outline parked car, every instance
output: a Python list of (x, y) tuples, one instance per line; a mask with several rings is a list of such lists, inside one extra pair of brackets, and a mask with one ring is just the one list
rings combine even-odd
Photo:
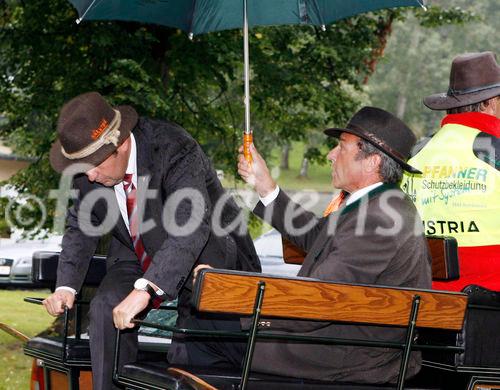
[(44, 239), (27, 240), (23, 239), (16, 241), (12, 240), (4, 242), (0, 246), (0, 286), (32, 286), (31, 274), (32, 264), (32, 256), (35, 251), (61, 251), (61, 246), (62, 236), (58, 235), (54, 235)]

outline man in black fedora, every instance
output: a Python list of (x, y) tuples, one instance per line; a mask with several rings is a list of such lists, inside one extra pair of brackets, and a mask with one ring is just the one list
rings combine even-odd
[[(238, 323), (223, 320), (213, 321), (202, 318), (191, 311), (190, 302), (193, 269), (199, 262), (222, 268), (260, 272), (260, 263), (247, 229), (230, 229), (231, 224), (239, 218), (240, 210), (232, 199), (227, 197), (208, 159), (196, 141), (183, 129), (174, 123), (139, 117), (131, 106), (112, 107), (98, 92), (90, 92), (76, 97), (64, 105), (60, 113), (57, 127), (58, 139), (54, 142), (50, 154), (51, 165), (58, 172), (65, 174), (72, 170), (74, 188), (79, 191), (68, 212), (58, 269), (56, 291), (43, 302), (47, 310), (52, 315), (62, 314), (63, 306), (71, 307), (82, 286), (90, 261), (102, 233), (97, 227), (110, 230), (111, 240), (107, 256), (107, 273), (91, 303), (89, 331), (94, 389), (108, 390), (116, 387), (112, 381), (114, 328), (125, 329), (120, 364), (135, 360), (137, 349), (137, 333), (133, 329), (132, 318), (165, 299), (173, 300), (178, 297), (178, 326), (185, 328), (217, 327), (232, 330)], [(220, 360), (239, 366), (245, 347), (237, 343), (211, 343), (211, 356), (205, 356), (191, 340), (175, 338), (169, 353), (169, 361), (179, 364), (189, 363), (194, 359), (207, 365), (218, 364)], [(220, 215), (213, 215), (219, 201), (223, 200)]]
[(452, 60), (448, 91), (426, 97), (423, 101), (429, 109), (445, 111), (447, 115), (442, 119), (440, 129), (409, 162), (424, 173), (405, 175), (402, 187), (414, 201), (424, 221), (426, 234), (452, 236), (458, 240), (460, 279), (452, 281), (438, 281), (433, 283), (434, 288), (459, 291), (469, 284), (476, 284), (496, 291), (500, 290), (500, 226), (498, 222), (500, 189), (500, 68), (493, 52), (461, 54)]
[[(325, 134), (339, 139), (339, 144), (327, 154), (332, 164), (332, 178), (333, 186), (349, 194), (342, 206), (327, 217), (319, 218), (292, 201), (274, 182), (264, 161), (252, 144), (251, 149), (253, 161), (249, 164), (243, 155), (239, 156), (238, 170), (243, 179), (254, 187), (261, 199), (253, 212), (269, 222), (287, 239), (308, 253), (297, 276), (340, 282), (423, 288), (431, 288), (431, 272), (430, 259), (419, 216), (412, 202), (398, 187), (403, 171), (419, 172), (405, 162), (415, 141), (412, 131), (400, 120), (386, 111), (371, 107), (364, 107), (353, 116), (345, 128), (326, 129)], [(394, 350), (339, 346), (311, 345), (296, 343), (257, 341), (252, 370), (262, 372), (311, 379), (377, 383), (396, 382), (402, 353)], [(268, 319), (270, 329), (315, 336), (339, 337), (348, 339), (365, 338), (382, 341), (404, 338), (404, 331), (384, 328), (368, 328), (361, 326), (343, 325), (314, 321), (291, 321)], [(416, 374), (420, 368), (420, 354), (412, 353), (408, 376)]]

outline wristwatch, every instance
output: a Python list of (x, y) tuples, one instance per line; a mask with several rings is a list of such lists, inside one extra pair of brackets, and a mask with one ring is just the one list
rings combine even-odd
[(134, 285), (134, 289), (144, 291), (146, 291), (150, 296), (152, 298), (160, 297), (164, 295), (164, 291), (159, 288), (156, 290), (153, 288), (148, 280), (143, 278), (140, 278), (135, 281)]

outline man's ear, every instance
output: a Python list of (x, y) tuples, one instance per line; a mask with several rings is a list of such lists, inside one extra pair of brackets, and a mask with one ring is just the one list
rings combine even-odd
[(131, 139), (129, 136), (116, 150), (116, 152), (128, 152), (131, 148)]
[(377, 154), (373, 154), (364, 159), (364, 162), (363, 167), (366, 173), (376, 173), (378, 172), (381, 161), (381, 157)]
[(496, 112), (496, 105), (499, 104), (498, 99), (498, 97), (494, 97), (480, 103), (480, 112), (491, 115), (495, 116)]

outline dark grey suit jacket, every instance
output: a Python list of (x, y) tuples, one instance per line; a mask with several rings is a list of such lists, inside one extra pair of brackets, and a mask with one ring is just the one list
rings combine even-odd
[[(154, 228), (144, 231), (141, 235), (146, 251), (153, 259), (144, 277), (158, 285), (170, 299), (176, 298), (181, 290), (191, 290), (190, 273), (196, 263), (206, 263), (215, 267), (260, 272), (260, 263), (251, 239), (246, 231), (241, 235), (237, 231), (229, 233), (225, 228), (238, 217), (240, 210), (232, 198), (228, 198), (221, 212), (222, 220), (216, 225), (222, 227), (215, 235), (212, 222), (213, 209), (220, 198), (226, 195), (208, 159), (196, 141), (181, 127), (169, 122), (140, 118), (133, 132), (137, 146), (138, 198), (145, 194), (146, 189), (155, 191), (153, 197), (145, 198), (142, 230), (148, 224), (154, 224)], [(94, 225), (100, 225), (112, 214), (112, 238), (108, 253), (108, 265), (118, 261), (133, 261), (137, 259), (129, 233), (119, 211), (114, 189), (90, 182), (84, 174), (74, 177), (73, 184), (79, 193), (68, 213), (66, 231), (64, 235), (58, 271), (57, 286), (70, 286), (80, 291), (91, 258), (95, 251), (100, 235), (89, 236), (80, 229), (86, 215)], [(194, 205), (186, 200), (179, 202), (176, 208), (165, 209), (165, 203), (174, 192), (185, 189), (195, 189), (205, 204), (201, 211), (192, 213)], [(164, 222), (171, 223), (174, 219), (181, 228), (191, 217), (198, 222), (198, 228), (186, 235), (178, 235), (174, 229), (164, 229)], [(98, 189), (106, 199), (101, 197), (93, 206), (89, 199)]]
[[(339, 282), (422, 288), (431, 288), (431, 264), (426, 241), (422, 231), (422, 224), (414, 205), (404, 193), (394, 186), (382, 185), (352, 204), (339, 210), (328, 217), (319, 219), (293, 202), (281, 190), (276, 200), (266, 207), (260, 202), (253, 212), (265, 219), (281, 232), (283, 236), (303, 249), (308, 253), (299, 272), (299, 276)], [(396, 381), (402, 353), (390, 349), (315, 345), (266, 341), (257, 341), (252, 368), (261, 372), (312, 379), (380, 383)], [(385, 340), (404, 339), (404, 330), (385, 328), (335, 324), (327, 322), (313, 321), (270, 320), (272, 330), (310, 335), (358, 339)], [(286, 228), (284, 216), (288, 209), (296, 215), (293, 221), (295, 227), (313, 226), (306, 232), (291, 232)], [(420, 369), (420, 353), (412, 353), (408, 375), (414, 375)]]

